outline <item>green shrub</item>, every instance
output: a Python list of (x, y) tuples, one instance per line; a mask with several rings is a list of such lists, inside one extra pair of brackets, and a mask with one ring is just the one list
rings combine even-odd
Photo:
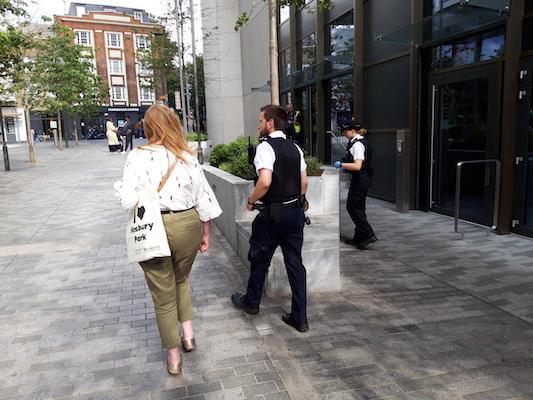
[(305, 156), (304, 158), (307, 165), (307, 175), (310, 176), (321, 176), (323, 172), (322, 165), (320, 161), (316, 158), (311, 156)]
[(215, 167), (219, 167), (220, 164), (224, 162), (228, 161), (229, 157), (228, 156), (228, 149), (226, 144), (219, 144), (215, 146), (214, 147), (209, 156), (208, 160), (211, 165)]
[(254, 166), (248, 162), (248, 156), (247, 152), (243, 152), (238, 155), (234, 159), (231, 164), (231, 173), (244, 179), (251, 180), (255, 178), (256, 174)]
[[(255, 178), (256, 174), (254, 166), (248, 163), (248, 137), (240, 137), (235, 140), (227, 144), (219, 144), (214, 147), (209, 157), (209, 163), (213, 166), (237, 176), (246, 179), (251, 180)], [(316, 157), (305, 156), (305, 161), (307, 165), (307, 176), (321, 176), (323, 171), (321, 162)], [(254, 137), (251, 141), (252, 145), (256, 146), (259, 140)]]
[(232, 166), (230, 162), (223, 162), (217, 167), (225, 172), (232, 173)]
[(201, 141), (206, 141), (207, 139), (207, 135), (202, 133), (189, 132), (186, 136), (187, 141), (198, 141), (198, 137), (200, 140)]

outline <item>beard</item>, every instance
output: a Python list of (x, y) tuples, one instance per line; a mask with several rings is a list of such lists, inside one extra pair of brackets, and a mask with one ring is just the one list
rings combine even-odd
[(264, 128), (259, 130), (259, 134), (261, 137), (266, 136), (270, 133), (269, 132), (267, 128), (266, 127)]

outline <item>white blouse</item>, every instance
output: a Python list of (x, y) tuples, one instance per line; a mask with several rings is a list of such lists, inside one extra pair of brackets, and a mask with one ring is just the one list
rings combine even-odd
[[(177, 164), (162, 190), (159, 192), (160, 208), (177, 211), (189, 209), (195, 207), (201, 220), (205, 222), (218, 217), (222, 211), (214, 194), (205, 177), (202, 167), (194, 156), (184, 151), (184, 161), (178, 160)], [(168, 169), (170, 160), (175, 156), (162, 146), (143, 146), (143, 148), (136, 148), (129, 153), (124, 168), (124, 173), (122, 179), (113, 184), (121, 207), (127, 210), (134, 208), (139, 200), (138, 192), (142, 182), (147, 182), (156, 190)]]

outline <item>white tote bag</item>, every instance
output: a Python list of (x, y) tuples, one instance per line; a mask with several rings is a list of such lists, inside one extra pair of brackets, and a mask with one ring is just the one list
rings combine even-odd
[(149, 260), (156, 257), (163, 257), (171, 255), (167, 237), (159, 206), (159, 197), (158, 193), (163, 187), (174, 168), (176, 163), (169, 167), (168, 172), (162, 180), (157, 191), (151, 187), (148, 183), (141, 184), (139, 192), (139, 200), (136, 206), (130, 212), (127, 228), (127, 246), (128, 258), (130, 262), (140, 262)]

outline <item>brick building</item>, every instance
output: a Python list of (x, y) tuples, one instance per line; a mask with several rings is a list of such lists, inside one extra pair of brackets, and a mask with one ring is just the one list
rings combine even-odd
[[(103, 5), (97, 5), (81, 3), (71, 3), (68, 15), (54, 17), (55, 21), (73, 29), (76, 34), (76, 43), (91, 49), (94, 55), (96, 72), (109, 87), (109, 95), (102, 106), (100, 115), (96, 124), (103, 124), (104, 117), (109, 116), (120, 125), (126, 115), (130, 116), (134, 122), (140, 119), (149, 106), (157, 101), (166, 101), (167, 97), (164, 82), (155, 87), (148, 87), (154, 73), (139, 62), (140, 52), (150, 48), (150, 36), (163, 31), (163, 27), (150, 22), (148, 15), (145, 10)], [(163, 79), (155, 81), (166, 81)]]

